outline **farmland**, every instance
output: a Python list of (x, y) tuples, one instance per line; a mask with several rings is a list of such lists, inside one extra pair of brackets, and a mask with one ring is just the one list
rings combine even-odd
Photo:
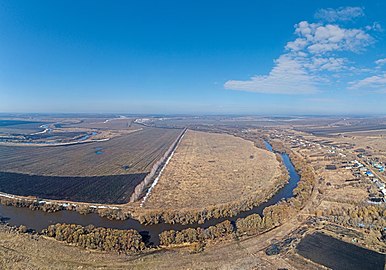
[(268, 151), (255, 147), (252, 142), (226, 134), (218, 134), (188, 130), (170, 162), (166, 167), (157, 185), (144, 205), (148, 208), (170, 208), (174, 209), (187, 208), (197, 208), (236, 201), (257, 193), (263, 194), (275, 187), (275, 179), (280, 175), (279, 164), (274, 154)]
[(40, 130), (39, 127), (40, 125), (45, 124), (45, 121), (33, 120), (33, 121), (21, 119), (0, 119), (0, 134), (21, 134), (37, 132)]
[(319, 233), (315, 233), (311, 235), (308, 235), (301, 241), (297, 247), (299, 254), (313, 261), (333, 269), (372, 270), (383, 270), (386, 261), (385, 259), (385, 255), (344, 242), (324, 234)]
[[(2, 120), (0, 131), (4, 136), (14, 136), (11, 134), (18, 134), (12, 143), (4, 142), (0, 145), (0, 191), (21, 196), (34, 196), (46, 199), (65, 200), (82, 202), (116, 204), (121, 203), (127, 203), (134, 189), (144, 178), (149, 171), (181, 133), (182, 129), (169, 129), (145, 127), (137, 125), (132, 127), (132, 119), (120, 117), (113, 118), (46, 118), (42, 120), (30, 121), (17, 119), (13, 120)], [(93, 137), (93, 141), (87, 141), (89, 137)], [(76, 140), (72, 144), (73, 138), (81, 138)], [(53, 143), (51, 142), (61, 142), (62, 144)], [(42, 128), (41, 123), (46, 123)], [(29, 135), (33, 132), (37, 135)], [(69, 143), (63, 145), (64, 141)]]
[(21, 196), (34, 196), (46, 199), (99, 203), (117, 204), (122, 203), (127, 203), (129, 198), (135, 187), (146, 175), (146, 173), (120, 175), (100, 176), (78, 177), (66, 177), (33, 175), (29, 175), (17, 173), (0, 172), (0, 190), (3, 192)]
[(89, 176), (112, 175), (128, 174), (148, 172), (154, 162), (159, 159), (170, 145), (180, 134), (181, 130), (175, 129), (144, 128), (144, 129), (114, 137), (107, 141), (65, 146), (12, 146), (0, 145), (0, 171), (21, 173), (39, 175), (64, 176)]
[(96, 129), (117, 130), (130, 129), (133, 125), (133, 118), (126, 118), (120, 117), (122, 118), (112, 118), (104, 119), (106, 118), (88, 119), (83, 119), (80, 121), (76, 123), (69, 123), (65, 125), (65, 127), (70, 128), (85, 128)]

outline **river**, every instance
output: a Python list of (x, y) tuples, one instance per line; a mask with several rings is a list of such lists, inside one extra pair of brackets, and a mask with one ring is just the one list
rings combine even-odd
[[(194, 228), (199, 227), (206, 228), (214, 225), (220, 222), (227, 220), (234, 222), (239, 218), (243, 218), (249, 215), (256, 213), (262, 215), (264, 208), (271, 205), (275, 204), (281, 200), (289, 198), (293, 196), (293, 191), (301, 177), (297, 173), (287, 154), (283, 153), (282, 156), (283, 162), (287, 169), (290, 177), (288, 183), (278, 191), (275, 195), (265, 202), (247, 211), (242, 212), (233, 217), (215, 218), (208, 220), (202, 224), (189, 224), (185, 225), (177, 224), (163, 224), (144, 225), (133, 219), (123, 220), (111, 220), (101, 217), (95, 213), (83, 215), (74, 211), (61, 211), (52, 213), (48, 213), (43, 211), (35, 211), (28, 208), (22, 208), (11, 206), (5, 206), (0, 204), (0, 216), (4, 221), (13, 226), (17, 226), (24, 225), (31, 229), (40, 231), (52, 224), (63, 223), (79, 224), (85, 226), (92, 224), (97, 227), (106, 227), (118, 229), (134, 229), (138, 231), (143, 235), (147, 235), (154, 244), (159, 244), (159, 234), (166, 230), (180, 230), (188, 228)], [(272, 151), (272, 146), (265, 142), (267, 149)]]

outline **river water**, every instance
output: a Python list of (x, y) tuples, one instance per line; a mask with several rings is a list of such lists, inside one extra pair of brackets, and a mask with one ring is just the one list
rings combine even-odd
[[(165, 230), (180, 230), (188, 228), (195, 228), (199, 227), (206, 228), (227, 220), (234, 222), (239, 218), (243, 218), (249, 215), (256, 213), (262, 215), (264, 208), (271, 205), (275, 204), (281, 200), (289, 198), (293, 196), (293, 191), (301, 177), (297, 173), (287, 154), (281, 154), (284, 163), (289, 173), (290, 177), (288, 183), (275, 194), (275, 195), (265, 202), (247, 211), (242, 212), (233, 217), (215, 218), (206, 221), (202, 224), (189, 224), (185, 225), (177, 224), (163, 224), (144, 225), (133, 219), (121, 220), (110, 220), (106, 218), (102, 218), (98, 214), (94, 213), (83, 215), (74, 211), (61, 211), (53, 213), (49, 213), (41, 211), (35, 211), (28, 208), (22, 208), (11, 206), (5, 206), (0, 204), (0, 217), (9, 224), (15, 226), (24, 225), (31, 229), (40, 231), (52, 224), (63, 223), (79, 224), (85, 226), (92, 224), (97, 227), (105, 227), (117, 229), (134, 229), (149, 237), (151, 242), (155, 244), (159, 244), (159, 239), (158, 235)], [(265, 141), (267, 149), (272, 151), (272, 147)]]

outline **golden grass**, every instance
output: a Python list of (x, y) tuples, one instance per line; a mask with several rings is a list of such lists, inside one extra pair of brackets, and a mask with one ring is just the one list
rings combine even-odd
[(190, 208), (198, 208), (236, 201), (253, 194), (264, 192), (274, 188), (275, 178), (280, 175), (279, 163), (274, 154), (266, 150), (255, 147), (253, 143), (231, 135), (210, 133), (188, 130), (181, 142), (170, 162), (166, 167), (161, 177), (144, 206), (148, 208), (167, 208), (171, 209)]

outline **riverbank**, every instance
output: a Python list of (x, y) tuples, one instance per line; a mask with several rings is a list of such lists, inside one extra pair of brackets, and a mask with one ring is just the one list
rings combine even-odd
[[(94, 213), (112, 220), (120, 220), (135, 219), (144, 224), (171, 223), (189, 224), (196, 223), (202, 224), (207, 220), (215, 218), (228, 217), (234, 216), (241, 212), (247, 211), (263, 203), (273, 196), (281, 188), (288, 182), (288, 173), (283, 162), (281, 157), (277, 154), (277, 159), (280, 165), (280, 175), (272, 181), (272, 188), (267, 189), (263, 192), (257, 191), (238, 200), (202, 208), (180, 208), (176, 209), (154, 208), (141, 208), (139, 202), (123, 204), (110, 204), (79, 202), (64, 200), (56, 200), (42, 199), (34, 197), (28, 197), (18, 196), (11, 194), (0, 193), (0, 203), (7, 205), (19, 207), (27, 207), (34, 210), (40, 210), (48, 212), (67, 211), (75, 211), (84, 214)], [(160, 172), (159, 167), (164, 168), (164, 162), (159, 161), (154, 168), (152, 176), (156, 177)], [(173, 153), (184, 133), (183, 131), (180, 136), (167, 152)], [(138, 186), (138, 194), (142, 194), (144, 183), (150, 179), (153, 179), (149, 173), (149, 177)], [(164, 158), (170, 158), (170, 154), (165, 153)]]
[(265, 255), (261, 250), (265, 248), (267, 240), (276, 235), (284, 233), (293, 227), (282, 228), (280, 232), (273, 231), (258, 237), (247, 239), (242, 241), (230, 240), (214, 246), (210, 245), (206, 246), (204, 253), (192, 253), (190, 247), (176, 249), (146, 250), (139, 254), (125, 255), (112, 252), (84, 249), (60, 242), (52, 238), (19, 233), (5, 229), (0, 224), (0, 265), (2, 269), (52, 269), (53, 265), (57, 269), (110, 269), (214, 269), (218, 269), (220, 265), (232, 269), (239, 269), (265, 266), (266, 269), (290, 268), (290, 264), (283, 259), (276, 256), (273, 258)]
[(190, 228), (207, 228), (228, 220), (235, 222), (237, 219), (246, 217), (253, 214), (263, 215), (264, 209), (279, 202), (283, 199), (288, 199), (293, 195), (292, 191), (297, 185), (300, 178), (291, 162), (286, 154), (282, 154), (284, 163), (289, 171), (290, 178), (289, 182), (270, 199), (256, 207), (252, 208), (251, 210), (242, 212), (230, 218), (226, 217), (214, 218), (207, 220), (202, 224), (197, 223), (184, 225), (178, 224), (168, 224), (162, 223), (147, 225), (142, 225), (139, 221), (132, 219), (128, 219), (124, 221), (120, 220), (110, 220), (101, 217), (95, 213), (91, 213), (87, 215), (80, 215), (79, 213), (71, 211), (60, 211), (52, 213), (48, 213), (40, 211), (31, 211), (30, 209), (17, 207), (0, 205), (0, 214), (9, 218), (7, 222), (12, 225), (18, 226), (23, 225), (38, 231), (48, 227), (51, 224), (58, 223), (79, 224), (85, 226), (89, 224), (93, 224), (97, 227), (103, 227), (119, 229), (133, 229), (139, 231), (146, 231), (152, 242), (158, 245), (159, 241), (158, 236), (163, 232), (169, 230), (181, 231)]
[[(206, 220), (213, 218), (218, 218), (228, 216), (233, 216), (243, 211), (246, 211), (262, 203), (272, 196), (283, 186), (288, 182), (288, 173), (281, 158), (277, 155), (277, 159), (279, 162), (281, 171), (280, 176), (273, 180), (273, 188), (262, 193), (258, 192), (238, 200), (227, 203), (217, 204), (209, 207), (201, 208), (191, 208), (167, 209), (169, 210), (152, 208), (143, 209), (139, 207), (138, 203), (117, 204), (92, 203), (75, 201), (40, 198), (29, 196), (19, 196), (12, 194), (0, 193), (0, 203), (18, 207), (27, 207), (36, 210), (40, 210), (48, 212), (53, 212), (66, 210), (78, 212), (82, 214), (96, 213), (103, 217), (110, 219), (114, 219), (123, 220), (131, 218), (137, 219), (144, 224), (169, 223), (179, 223), (183, 224), (194, 223), (202, 223)], [(186, 132), (184, 131), (168, 151), (169, 153), (173, 153), (178, 143)], [(159, 167), (164, 167), (164, 163), (158, 162), (154, 168), (154, 172), (152, 175), (157, 176), (160, 172)], [(151, 178), (149, 174), (144, 181), (140, 184), (141, 186)], [(164, 157), (170, 157), (170, 154), (165, 153)], [(143, 190), (138, 186), (137, 189)], [(138, 194), (142, 193), (139, 190)]]

